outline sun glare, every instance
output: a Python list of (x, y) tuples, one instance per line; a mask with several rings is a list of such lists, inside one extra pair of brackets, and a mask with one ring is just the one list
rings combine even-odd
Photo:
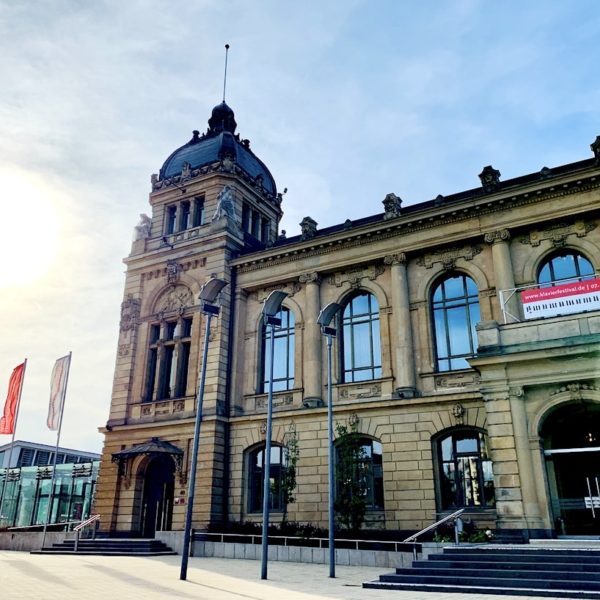
[(0, 289), (29, 284), (43, 276), (50, 268), (56, 256), (58, 242), (60, 193), (49, 186), (37, 175), (18, 169), (0, 169), (1, 197), (2, 230), (0, 236)]

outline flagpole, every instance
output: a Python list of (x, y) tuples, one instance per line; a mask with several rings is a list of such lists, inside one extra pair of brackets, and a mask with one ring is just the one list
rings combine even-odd
[(15, 420), (10, 447), (7, 467), (5, 469), (4, 484), (2, 488), (2, 492), (0, 498), (0, 527), (2, 523), (2, 517), (5, 494), (8, 482), (8, 471), (11, 464), (17, 426), (21, 397), (27, 362), (27, 358), (24, 359), (23, 365), (23, 369), (20, 382), (18, 396), (17, 405), (15, 415)]
[[(59, 423), (57, 433), (57, 438), (54, 456), (51, 484), (48, 505), (46, 513), (46, 517), (43, 530), (43, 534), (41, 548), (44, 547), (47, 529), (49, 522), (54, 495), (54, 487), (56, 475), (56, 468), (58, 451), (60, 439), (65, 402), (63, 398), (59, 420)], [(64, 391), (65, 397), (68, 383), (72, 352), (69, 350), (69, 360), (68, 360), (65, 378)]]

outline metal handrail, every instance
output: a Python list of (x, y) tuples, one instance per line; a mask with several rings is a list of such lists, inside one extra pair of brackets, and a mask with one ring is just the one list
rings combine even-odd
[(457, 522), (465, 509), (462, 508), (432, 524), (413, 535), (408, 537), (404, 542), (413, 542), (413, 556), (416, 561), (417, 557), (417, 538), (423, 534), (436, 528), (447, 521), (454, 520), (455, 526), (455, 536), (456, 544), (459, 544), (459, 532), (457, 526)]
[[(78, 552), (79, 541), (80, 537), (80, 533), (84, 528), (93, 523), (97, 523), (100, 519), (100, 514), (95, 514), (90, 517), (72, 529), (76, 532), (75, 544), (74, 547), (74, 552)], [(97, 526), (95, 525), (93, 530), (92, 539), (95, 539), (95, 537)]]
[(415, 542), (418, 537), (427, 532), (450, 520), (455, 519), (455, 520), (463, 513), (465, 509), (463, 508), (441, 519), (418, 532), (410, 536), (403, 541), (406, 542)]
[(76, 532), (79, 531), (83, 529), (90, 524), (100, 519), (100, 514), (95, 514), (90, 517), (84, 521), (80, 522), (79, 525), (75, 526), (72, 530)]

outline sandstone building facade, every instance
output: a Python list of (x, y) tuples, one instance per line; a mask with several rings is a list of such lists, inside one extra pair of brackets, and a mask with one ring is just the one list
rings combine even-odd
[(275, 522), (284, 509), (278, 482), (286, 468), (284, 446), (293, 437), (299, 449), (295, 501), (287, 506), (288, 519), (325, 526), (327, 519), (326, 348), (317, 320), (320, 309), (332, 301), (342, 304), (333, 361), (334, 421), (355, 426), (362, 438), (367, 484), (367, 526), (413, 531), (462, 506), (477, 522), (527, 536), (600, 534), (600, 389), (599, 376), (600, 305), (600, 140), (593, 143), (591, 158), (504, 181), (493, 167), (484, 167), (477, 188), (406, 206), (392, 193), (383, 200), (383, 213), (321, 229), (311, 217), (304, 218), (300, 236), (286, 238), (278, 234), (283, 202), (271, 173), (237, 134), (233, 111), (224, 103), (214, 108), (207, 131), (175, 151), (152, 180), (151, 218), (143, 216), (129, 254), (113, 392), (95, 504), (104, 531), (152, 534), (157, 529), (183, 529), (204, 321), (198, 309), (198, 290), (213, 275), (229, 282), (220, 297), (221, 312), (211, 332), (193, 526), (261, 518), (268, 364), (261, 304), (273, 289), (287, 292), (275, 341), (273, 450), (271, 455), (272, 517)]

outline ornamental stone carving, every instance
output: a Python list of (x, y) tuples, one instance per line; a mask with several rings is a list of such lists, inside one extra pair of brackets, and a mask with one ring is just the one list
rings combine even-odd
[(591, 149), (593, 153), (597, 163), (600, 163), (600, 135), (598, 136), (597, 136), (595, 140), (590, 146)]
[(503, 229), (489, 232), (484, 235), (484, 241), (489, 244), (493, 244), (501, 242), (506, 242), (510, 240), (510, 233), (508, 229)]
[(168, 283), (172, 284), (176, 284), (179, 279), (179, 273), (183, 270), (183, 266), (174, 260), (167, 261), (166, 274)]
[(464, 422), (465, 409), (463, 405), (458, 403), (453, 406), (451, 413), (455, 420), (458, 425), (462, 425)]
[(156, 313), (163, 313), (177, 311), (181, 312), (188, 307), (193, 306), (193, 296), (191, 290), (187, 287), (183, 285), (176, 285), (167, 291), (161, 296), (156, 304)]
[(383, 266), (379, 265), (372, 265), (363, 269), (358, 269), (337, 273), (328, 279), (329, 284), (340, 288), (345, 283), (349, 283), (352, 289), (359, 288), (363, 279), (368, 279), (372, 281), (376, 280), (385, 270)]
[(236, 222), (234, 206), (234, 194), (232, 188), (226, 184), (217, 196), (217, 207), (211, 221), (214, 222), (223, 218), (234, 223)]
[(441, 263), (445, 270), (449, 270), (455, 268), (457, 259), (471, 260), (482, 251), (482, 247), (478, 245), (469, 245), (462, 247), (457, 247), (426, 254), (417, 260), (417, 265), (430, 269), (437, 263)]
[(553, 396), (569, 392), (574, 395), (580, 395), (582, 391), (600, 391), (600, 387), (591, 383), (579, 382), (571, 382), (560, 387), (550, 395)]
[(316, 236), (318, 223), (313, 219), (309, 215), (300, 222), (301, 232), (301, 239), (304, 240), (312, 239)]
[(490, 165), (484, 167), (482, 171), (479, 175), (483, 188), (486, 193), (490, 193), (498, 189), (500, 183), (500, 179), (501, 173)]
[(134, 298), (132, 294), (129, 294), (125, 300), (121, 305), (120, 332), (126, 332), (135, 329), (140, 314), (141, 300)]
[[(274, 408), (291, 405), (293, 402), (293, 395), (286, 395), (284, 396), (274, 396), (272, 406)], [(268, 404), (268, 397), (261, 397), (256, 399), (256, 409), (266, 409)]]
[(580, 220), (572, 224), (564, 223), (558, 223), (543, 230), (535, 230), (520, 238), (520, 243), (530, 245), (535, 247), (540, 245), (542, 241), (549, 240), (554, 247), (562, 247), (566, 242), (567, 237), (574, 234), (578, 237), (584, 237), (597, 226), (595, 222), (587, 222)]
[(302, 289), (301, 283), (297, 282), (288, 282), (290, 283), (266, 287), (248, 295), (248, 299), (252, 301), (257, 301), (262, 303), (269, 295), (272, 292), (278, 290), (285, 291), (289, 297), (292, 297)]
[(299, 275), (299, 282), (304, 284), (308, 283), (312, 283), (319, 284), (321, 280), (321, 278), (317, 272), (310, 272), (312, 273), (307, 273)]
[(373, 384), (366, 386), (359, 386), (355, 385), (342, 388), (339, 393), (339, 397), (342, 399), (361, 399), (379, 397), (381, 396), (381, 384)]
[(384, 216), (384, 220), (386, 220), (398, 217), (401, 213), (401, 206), (402, 202), (401, 198), (397, 196), (393, 193), (388, 193), (385, 197), (383, 201), (384, 209), (385, 212)]
[(389, 265), (407, 265), (407, 258), (405, 253), (401, 252), (393, 255), (388, 255), (384, 257), (384, 264)]

